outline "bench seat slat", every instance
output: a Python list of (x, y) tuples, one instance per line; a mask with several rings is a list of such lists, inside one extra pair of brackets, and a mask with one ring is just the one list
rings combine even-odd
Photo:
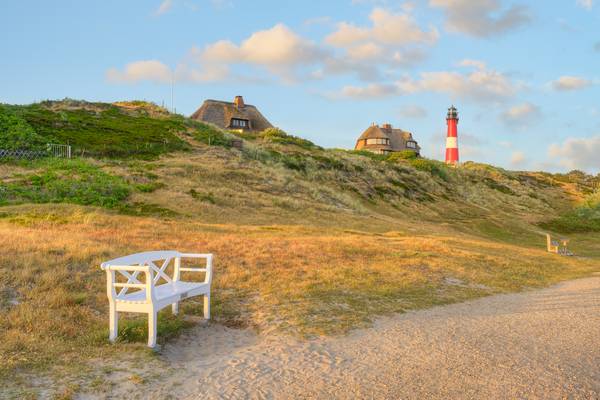
[[(157, 301), (161, 302), (171, 297), (177, 297), (183, 294), (187, 294), (191, 296), (199, 294), (204, 291), (208, 292), (209, 288), (208, 284), (204, 283), (178, 281), (176, 282), (168, 283), (155, 286), (154, 293)], [(138, 291), (126, 294), (116, 299), (119, 302), (146, 302), (146, 290), (144, 289)], [(189, 292), (199, 292), (197, 293), (191, 293)]]

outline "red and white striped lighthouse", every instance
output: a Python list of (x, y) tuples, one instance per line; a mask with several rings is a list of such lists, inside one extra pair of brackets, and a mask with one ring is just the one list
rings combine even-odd
[(448, 109), (447, 118), (447, 126), (446, 153), (446, 164), (457, 164), (459, 161), (458, 140), (457, 133), (457, 128), (459, 119), (457, 110), (453, 105)]

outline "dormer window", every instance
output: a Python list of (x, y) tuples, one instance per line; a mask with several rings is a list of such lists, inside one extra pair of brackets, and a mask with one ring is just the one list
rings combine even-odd
[(236, 118), (232, 118), (231, 121), (231, 126), (232, 128), (245, 129), (249, 128), (249, 120)]
[(410, 149), (416, 149), (417, 147), (417, 145), (415, 141), (407, 141), (406, 143), (406, 147)]

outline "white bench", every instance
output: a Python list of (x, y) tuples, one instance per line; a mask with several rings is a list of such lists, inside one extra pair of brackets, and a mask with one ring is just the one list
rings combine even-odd
[[(154, 251), (134, 254), (112, 260), (102, 263), (101, 267), (107, 274), (107, 293), (110, 305), (109, 341), (115, 342), (118, 334), (118, 312), (148, 313), (148, 347), (156, 347), (157, 323), (157, 312), (171, 304), (173, 314), (177, 314), (179, 302), (186, 298), (200, 295), (204, 295), (204, 319), (210, 319), (210, 287), (212, 279), (212, 254), (188, 254), (175, 251)], [(181, 266), (181, 258), (201, 258), (207, 260), (204, 268), (185, 268)], [(188, 282), (180, 280), (181, 272), (205, 272), (204, 282)], [(172, 278), (165, 272), (173, 260), (174, 265)], [(127, 282), (118, 282), (116, 272), (126, 278)], [(144, 282), (141, 281), (140, 273), (145, 277)], [(165, 283), (158, 284), (161, 280)]]

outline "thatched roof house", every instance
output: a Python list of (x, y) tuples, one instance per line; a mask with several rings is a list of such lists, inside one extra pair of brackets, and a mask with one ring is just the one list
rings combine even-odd
[(193, 119), (213, 124), (221, 128), (226, 129), (244, 131), (262, 131), (273, 126), (258, 110), (255, 106), (251, 105), (245, 104), (242, 96), (236, 96), (233, 102), (229, 102), (213, 100), (206, 100), (203, 104), (191, 117)]
[(359, 137), (356, 143), (355, 150), (365, 150), (380, 154), (407, 150), (411, 150), (420, 156), (420, 147), (410, 132), (404, 131), (400, 129), (393, 128), (391, 124), (384, 124), (381, 126), (373, 124)]

